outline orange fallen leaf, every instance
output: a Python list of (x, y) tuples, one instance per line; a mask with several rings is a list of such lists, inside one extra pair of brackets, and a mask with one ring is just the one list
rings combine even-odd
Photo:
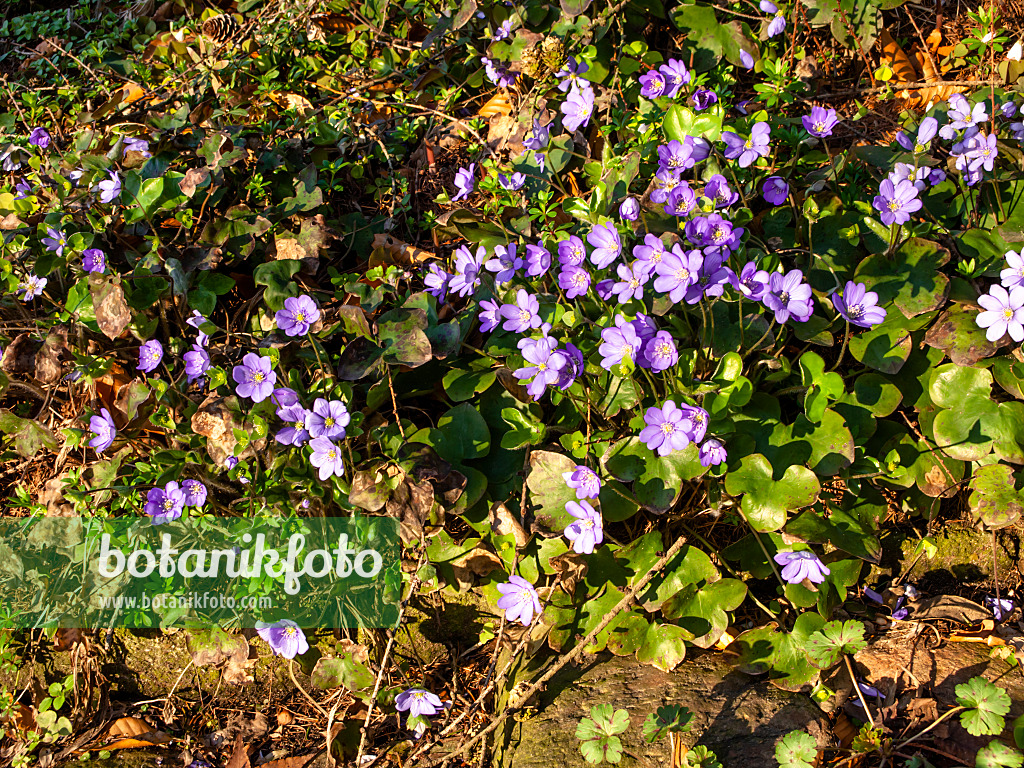
[(490, 117), (494, 115), (509, 115), (513, 109), (509, 98), (507, 94), (495, 93), (480, 109), (478, 114), (483, 117)]

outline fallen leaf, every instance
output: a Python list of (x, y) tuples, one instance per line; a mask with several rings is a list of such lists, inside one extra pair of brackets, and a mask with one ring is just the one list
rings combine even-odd
[(435, 257), (435, 254), (398, 240), (387, 234), (379, 233), (374, 236), (373, 245), (374, 250), (370, 259), (370, 268), (381, 265), (413, 266)]
[(239, 733), (236, 738), (233, 751), (231, 756), (225, 764), (225, 768), (250, 768), (251, 766), (247, 748), (244, 743), (241, 733)]
[(131, 314), (125, 299), (124, 292), (119, 276), (91, 273), (88, 280), (90, 291), (92, 295), (95, 315), (97, 323), (103, 333), (112, 340), (120, 336), (131, 321)]

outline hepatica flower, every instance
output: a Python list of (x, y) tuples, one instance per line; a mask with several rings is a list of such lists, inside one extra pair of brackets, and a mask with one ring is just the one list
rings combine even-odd
[(691, 100), (695, 111), (702, 111), (717, 103), (719, 99), (716, 93), (712, 90), (701, 88), (697, 88), (692, 95)]
[(988, 293), (978, 298), (978, 303), (986, 310), (978, 314), (976, 321), (979, 327), (987, 329), (986, 338), (991, 342), (999, 341), (1007, 332), (1015, 342), (1024, 341), (1024, 287), (1015, 287), (1008, 291), (1002, 285), (992, 285)]
[(529, 244), (526, 247), (526, 257), (524, 261), (527, 275), (533, 277), (537, 277), (546, 274), (552, 265), (552, 255), (545, 247), (537, 245)]
[(673, 303), (677, 303), (683, 299), (687, 291), (696, 281), (703, 258), (700, 250), (693, 250), (686, 252), (676, 243), (670, 253), (665, 254), (657, 265), (654, 286), (656, 290), (667, 294)]
[(154, 487), (147, 494), (147, 502), (144, 507), (144, 512), (151, 516), (154, 526), (177, 519), (181, 516), (185, 503), (185, 493), (176, 482), (171, 481), (164, 488)]
[(590, 468), (583, 465), (577, 465), (571, 472), (561, 473), (568, 487), (575, 490), (577, 499), (597, 498), (600, 493), (602, 483), (598, 475)]
[(466, 246), (461, 246), (455, 250), (455, 273), (450, 282), (450, 289), (459, 296), (465, 296), (473, 292), (480, 284), (480, 274), (486, 260), (486, 249), (482, 246), (478, 247), (474, 255)]
[(765, 156), (769, 153), (770, 127), (767, 122), (758, 122), (753, 126), (750, 136), (746, 139), (731, 131), (723, 131), (721, 135), (722, 140), (728, 145), (724, 153), (726, 159), (737, 159), (740, 167), (745, 168), (749, 166), (759, 157)]
[(532, 150), (536, 152), (542, 150), (547, 146), (550, 136), (550, 125), (541, 125), (538, 120), (534, 120), (531, 128), (526, 134), (523, 140), (523, 144), (524, 148)]
[(678, 361), (679, 355), (674, 340), (668, 331), (659, 331), (655, 336), (644, 344), (643, 354), (651, 369), (655, 371), (661, 371), (673, 367)]
[(500, 306), (497, 302), (489, 300), (482, 300), (480, 304), (481, 311), (479, 315), (481, 322), (480, 330), (485, 333), (493, 330), (500, 323)]
[(232, 376), (237, 385), (236, 390), (238, 396), (251, 399), (256, 403), (261, 402), (272, 394), (277, 377), (272, 369), (273, 365), (271, 358), (261, 356), (254, 353), (248, 353), (243, 358), (242, 365), (235, 366), (232, 371)]
[(566, 511), (576, 519), (563, 530), (566, 538), (573, 542), (573, 551), (579, 554), (592, 554), (597, 546), (603, 541), (603, 529), (601, 513), (597, 511), (586, 501), (568, 501), (565, 506)]
[(432, 717), (445, 708), (439, 697), (424, 689), (411, 688), (398, 695), (395, 700), (396, 710), (400, 712), (408, 711), (411, 717)]
[(158, 340), (154, 339), (146, 342), (140, 347), (139, 354), (139, 361), (137, 366), (137, 370), (147, 373), (151, 372), (156, 369), (163, 357), (163, 350), (162, 345)]
[(559, 108), (563, 115), (562, 119), (563, 127), (571, 133), (588, 125), (594, 108), (594, 94), (593, 89), (589, 87), (583, 88), (574, 88), (567, 99), (561, 104)]
[(585, 294), (589, 291), (591, 281), (591, 277), (588, 271), (581, 267), (577, 266), (567, 266), (560, 271), (558, 281), (559, 287), (566, 292), (566, 297), (572, 299)]
[(815, 584), (821, 584), (831, 572), (812, 551), (781, 551), (774, 556), (774, 560), (783, 567), (781, 574), (783, 579), (791, 584), (799, 584), (806, 579)]
[(895, 184), (888, 178), (881, 182), (878, 196), (873, 199), (873, 207), (880, 212), (880, 218), (883, 224), (888, 225), (896, 224), (901, 225), (909, 221), (911, 214), (922, 208), (922, 202), (918, 196), (918, 190), (910, 180), (904, 180)]
[(1000, 274), (1001, 283), (1005, 288), (1010, 289), (1017, 287), (1024, 287), (1024, 253), (1018, 253), (1011, 250), (1006, 253), (1007, 267), (1002, 270)]
[(670, 59), (667, 63), (660, 66), (659, 71), (665, 79), (665, 88), (664, 95), (670, 98), (674, 98), (679, 92), (684, 85), (690, 82), (691, 76), (685, 65), (682, 61), (675, 59)]
[(29, 143), (42, 149), (46, 149), (50, 145), (51, 137), (47, 130), (41, 126), (34, 128), (29, 137)]
[(537, 297), (530, 294), (524, 289), (518, 289), (516, 304), (504, 304), (501, 308), (501, 315), (505, 320), (502, 329), (522, 334), (532, 329), (541, 327), (541, 319), (538, 314), (539, 304)]
[(676, 406), (673, 400), (666, 400), (661, 409), (655, 406), (647, 409), (644, 418), (646, 426), (640, 433), (639, 438), (652, 451), (656, 452), (660, 456), (665, 456), (677, 450), (683, 450), (690, 444), (691, 439), (689, 431), (690, 425), (687, 419), (687, 413)]
[(530, 626), (535, 614), (539, 615), (541, 611), (539, 597), (533, 585), (518, 575), (511, 575), (509, 582), (496, 586), (503, 596), (497, 602), (498, 608), (504, 611), (506, 620), (510, 621), (518, 621), (524, 626)]
[(100, 191), (99, 200), (103, 203), (109, 203), (116, 199), (120, 194), (122, 190), (121, 180), (115, 171), (109, 171), (109, 178), (103, 181), (99, 182), (97, 186)]
[(93, 415), (90, 419), (90, 430), (95, 436), (89, 441), (88, 445), (93, 448), (98, 455), (111, 446), (117, 434), (116, 426), (107, 408), (101, 408), (100, 415)]
[(638, 220), (640, 213), (640, 203), (633, 197), (628, 197), (619, 205), (619, 216), (625, 221), (634, 221)]
[(84, 270), (89, 273), (102, 273), (105, 268), (105, 255), (102, 250), (95, 248), (91, 248), (84, 251), (82, 257), (82, 266)]
[(47, 279), (34, 275), (29, 275), (25, 280), (19, 283), (18, 293), (22, 293), (22, 301), (27, 302), (32, 300), (41, 294), (47, 283)]
[(759, 269), (756, 263), (752, 261), (744, 265), (739, 274), (732, 273), (729, 279), (731, 286), (745, 297), (756, 301), (760, 301), (768, 287), (770, 276), (765, 270)]
[(714, 438), (709, 438), (700, 445), (699, 452), (699, 460), (702, 466), (706, 468), (719, 465), (723, 463), (727, 460), (727, 452), (725, 447), (722, 442)]
[(578, 237), (573, 235), (564, 240), (559, 243), (557, 249), (560, 263), (564, 266), (580, 266), (586, 261), (586, 249), (582, 240)]
[(47, 227), (47, 231), (48, 237), (42, 239), (42, 243), (47, 250), (56, 253), (58, 257), (62, 257), (64, 248), (67, 244), (67, 239), (63, 231), (52, 227)]
[(185, 364), (185, 371), (187, 378), (187, 382), (191, 384), (205, 376), (211, 365), (209, 354), (200, 346), (196, 343), (191, 350), (183, 355), (183, 359)]
[(453, 202), (467, 198), (473, 191), (475, 187), (475, 163), (470, 163), (469, 168), (461, 168), (457, 171), (454, 182), (458, 192), (452, 199)]
[(642, 345), (634, 327), (621, 316), (616, 315), (616, 327), (604, 328), (601, 333), (602, 343), (599, 348), (599, 353), (602, 357), (601, 366), (610, 371), (613, 366), (620, 365), (627, 359), (634, 362)]
[(523, 259), (517, 256), (517, 246), (513, 242), (506, 245), (496, 245), (494, 251), (494, 257), (487, 261), (484, 266), (488, 271), (496, 273), (495, 278), (496, 285), (500, 285), (510, 281), (517, 271), (523, 267)]
[(310, 649), (307, 640), (301, 628), (293, 620), (283, 619), (273, 623), (257, 621), (256, 625), (257, 633), (271, 648), (274, 653), (284, 658), (292, 659), (297, 655), (305, 654)]
[(763, 304), (775, 313), (775, 320), (781, 324), (786, 322), (791, 317), (800, 322), (806, 322), (812, 314), (812, 291), (811, 286), (803, 282), (802, 270), (795, 269), (785, 274), (774, 272), (769, 277), (768, 288), (762, 299)]
[(528, 365), (513, 372), (513, 376), (521, 381), (532, 379), (526, 387), (528, 393), (535, 401), (540, 399), (548, 386), (556, 385), (560, 379), (562, 370), (567, 364), (566, 356), (556, 350), (557, 340), (547, 337), (539, 339), (526, 339), (521, 342), (521, 354)]
[(620, 280), (612, 284), (612, 294), (616, 295), (620, 304), (625, 303), (632, 299), (641, 299), (643, 295), (643, 286), (649, 281), (649, 274), (643, 269), (632, 268), (620, 263), (617, 268), (617, 274)]
[(886, 310), (878, 306), (878, 293), (867, 291), (865, 285), (848, 281), (841, 295), (836, 291), (831, 296), (833, 304), (842, 317), (851, 324), (865, 328), (869, 328), (883, 322), (886, 317)]
[(428, 292), (436, 298), (439, 303), (443, 304), (447, 293), (452, 275), (443, 270), (435, 263), (431, 263), (424, 278), (424, 284)]
[(148, 151), (149, 145), (147, 141), (141, 138), (129, 137), (125, 137), (123, 147), (125, 156), (130, 151), (135, 151), (140, 153), (143, 158), (151, 158), (152, 154)]
[(332, 475), (340, 477), (344, 475), (344, 465), (340, 450), (328, 437), (316, 437), (311, 440), (309, 445), (313, 450), (310, 460), (311, 465), (317, 468), (320, 481), (327, 481)]
[(774, 15), (768, 26), (766, 32), (768, 38), (773, 37), (783, 32), (786, 26), (786, 20), (781, 10), (773, 3), (769, 0), (761, 0), (759, 6), (764, 13)]
[(664, 94), (667, 84), (664, 75), (657, 70), (653, 69), (640, 77), (639, 81), (641, 85), (641, 95), (648, 99), (654, 99)]
[(589, 71), (589, 66), (586, 62), (582, 61), (577, 62), (574, 57), (569, 56), (564, 67), (557, 72), (555, 76), (561, 79), (557, 85), (558, 90), (564, 93), (571, 88), (591, 88), (590, 83), (582, 78), (582, 75)]
[(512, 191), (516, 191), (522, 188), (525, 183), (526, 177), (520, 172), (515, 172), (510, 175), (502, 174), (498, 174), (498, 181), (502, 188)]
[(185, 506), (197, 508), (201, 508), (206, 503), (208, 492), (206, 487), (201, 481), (193, 479), (186, 479), (182, 481), (181, 485), (185, 498)]
[(787, 199), (789, 195), (789, 185), (785, 180), (778, 176), (772, 176), (767, 179), (762, 186), (762, 196), (766, 201), (775, 206), (783, 204)]
[(306, 427), (309, 414), (301, 404), (296, 403), (291, 405), (278, 408), (277, 415), (286, 425), (275, 434), (275, 440), (284, 445), (303, 446), (309, 439), (309, 433)]
[(302, 295), (298, 297), (290, 297), (285, 299), (283, 309), (276, 311), (275, 318), (278, 327), (289, 337), (305, 335), (320, 318), (320, 312), (312, 298), (307, 295)]
[(334, 440), (343, 439), (346, 434), (346, 428), (349, 424), (351, 417), (344, 402), (337, 400), (328, 401), (323, 398), (317, 398), (314, 402), (313, 408), (306, 413), (305, 427), (313, 438), (324, 437)]
[(810, 115), (806, 115), (802, 117), (802, 122), (804, 127), (810, 135), (820, 138), (824, 138), (832, 135), (833, 128), (838, 124), (838, 120), (836, 110), (830, 108), (826, 109), (818, 106), (813, 106)]
[(614, 224), (609, 222), (603, 225), (597, 225), (588, 233), (587, 242), (595, 248), (590, 255), (591, 262), (599, 269), (605, 268), (618, 258), (621, 252), (621, 243), (619, 234)]
[(25, 199), (32, 190), (32, 186), (27, 180), (22, 180), (15, 185), (15, 189), (17, 193), (13, 199), (17, 200)]

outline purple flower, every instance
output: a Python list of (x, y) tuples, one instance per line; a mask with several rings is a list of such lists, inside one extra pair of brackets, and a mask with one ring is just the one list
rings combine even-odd
[(642, 346), (640, 339), (632, 325), (624, 319), (621, 315), (617, 315), (615, 319), (616, 326), (604, 328), (601, 333), (602, 343), (598, 350), (602, 357), (601, 366), (610, 371), (614, 365), (620, 365), (627, 359), (634, 362)]
[(758, 157), (766, 156), (769, 152), (770, 128), (767, 122), (758, 122), (753, 126), (750, 136), (745, 140), (737, 134), (730, 131), (723, 131), (721, 135), (722, 140), (728, 145), (723, 155), (728, 159), (738, 159), (739, 166), (743, 168), (750, 166)]
[(571, 133), (589, 124), (594, 106), (594, 93), (590, 87), (584, 89), (574, 88), (567, 99), (560, 105), (560, 110), (563, 114), (562, 122), (565, 129)]
[(23, 292), (22, 301), (26, 302), (30, 301), (41, 294), (47, 283), (47, 279), (31, 274), (25, 280), (19, 283), (18, 294)]
[(684, 251), (679, 244), (675, 244), (670, 253), (665, 254), (657, 266), (654, 287), (658, 292), (667, 293), (672, 303), (677, 303), (683, 299), (688, 289), (696, 282), (703, 258), (699, 250)]
[(946, 172), (938, 168), (934, 168), (929, 171), (928, 181), (931, 186), (935, 186), (946, 180)]
[(148, 150), (149, 146), (148, 142), (141, 138), (125, 137), (123, 147), (125, 156), (130, 151), (136, 151), (140, 153), (143, 158), (149, 158), (153, 156)]
[(691, 96), (692, 103), (695, 111), (702, 111), (715, 104), (719, 101), (717, 94), (713, 90), (702, 88), (697, 88)]
[(336, 400), (328, 401), (323, 398), (316, 398), (312, 410), (306, 412), (305, 427), (313, 438), (326, 437), (332, 440), (343, 439), (346, 434), (346, 428), (350, 422), (351, 417), (346, 406), (342, 401)]
[(181, 482), (184, 497), (184, 505), (190, 507), (200, 508), (205, 504), (208, 494), (207, 488), (201, 481), (193, 479), (186, 479)]
[(558, 281), (559, 287), (566, 292), (566, 297), (572, 299), (585, 294), (589, 291), (591, 280), (589, 272), (581, 267), (569, 265), (565, 267), (560, 271)]
[(567, 343), (565, 350), (556, 350), (556, 354), (561, 355), (565, 360), (565, 364), (559, 372), (559, 376), (556, 386), (563, 391), (569, 388), (574, 382), (579, 375), (583, 373), (585, 365), (584, 359), (582, 353), (576, 346), (571, 343)]
[(640, 213), (640, 203), (633, 197), (628, 197), (619, 205), (619, 216), (626, 221), (634, 221), (638, 220)]
[(251, 399), (256, 403), (261, 402), (272, 394), (277, 377), (272, 369), (273, 365), (271, 358), (261, 356), (254, 353), (248, 353), (243, 358), (243, 364), (233, 367), (232, 376), (237, 385), (236, 390), (238, 396)]
[(62, 257), (64, 248), (67, 244), (67, 238), (61, 230), (48, 226), (47, 231), (48, 237), (42, 239), (42, 243), (48, 251), (55, 252), (58, 257)]
[(279, 408), (288, 407), (299, 403), (299, 397), (297, 392), (290, 388), (282, 387), (274, 389), (271, 398), (272, 403)]
[(111, 446), (117, 434), (116, 426), (107, 408), (101, 408), (100, 415), (93, 415), (90, 419), (90, 430), (95, 436), (87, 444), (94, 449), (98, 455)]
[(26, 180), (22, 180), (15, 185), (15, 189), (17, 193), (13, 199), (17, 200), (25, 199), (32, 190), (32, 185)]
[(519, 73), (511, 71), (508, 67), (498, 63), (497, 64), (487, 57), (483, 57), (482, 60), (485, 66), (485, 71), (486, 75), (491, 82), (500, 87), (507, 88), (511, 87), (517, 80)]
[(659, 331), (655, 336), (644, 344), (643, 351), (644, 356), (649, 363), (652, 370), (657, 371), (662, 371), (672, 367), (678, 362), (679, 355), (674, 340), (668, 331)]
[(594, 226), (587, 235), (587, 242), (595, 248), (590, 255), (591, 262), (599, 269), (603, 269), (617, 259), (621, 252), (621, 243), (619, 234), (614, 224), (610, 223)]
[(665, 212), (671, 215), (679, 217), (684, 217), (690, 214), (696, 207), (697, 202), (696, 195), (687, 182), (681, 182), (668, 193), (665, 203)]
[(42, 149), (47, 149), (51, 141), (51, 136), (45, 128), (41, 127), (34, 128), (29, 137), (29, 143)]
[(988, 116), (984, 101), (980, 101), (972, 107), (965, 97), (960, 93), (950, 95), (948, 102), (950, 107), (947, 115), (951, 121), (949, 127), (955, 130), (971, 128), (988, 120)]
[(696, 162), (692, 159), (693, 143), (691, 137), (687, 136), (682, 142), (672, 139), (665, 145), (660, 145), (657, 149), (659, 160), (659, 168), (668, 171), (676, 177), (681, 172), (692, 167)]
[(99, 199), (101, 203), (110, 203), (120, 195), (122, 188), (121, 180), (115, 171), (108, 171), (109, 178), (103, 181), (99, 182), (97, 186), (100, 191)]
[(811, 113), (802, 117), (802, 122), (805, 129), (810, 135), (820, 138), (824, 138), (832, 135), (833, 130), (838, 123), (837, 113), (835, 109), (827, 109), (817, 106), (812, 106)]
[(496, 301), (484, 300), (479, 303), (482, 310), (479, 315), (481, 322), (480, 330), (485, 333), (493, 330), (500, 323), (500, 306)]
[(730, 284), (744, 296), (755, 301), (760, 301), (768, 287), (770, 276), (766, 271), (758, 269), (757, 264), (752, 261), (746, 264), (738, 275), (733, 273), (730, 278)]
[(496, 245), (494, 251), (494, 257), (487, 261), (484, 266), (487, 270), (495, 273), (495, 284), (500, 285), (510, 281), (517, 271), (523, 267), (524, 262), (517, 254), (517, 246), (513, 242), (506, 245)]
[(567, 358), (562, 353), (555, 351), (557, 340), (548, 337), (538, 339), (523, 339), (521, 350), (524, 359), (529, 365), (513, 372), (514, 377), (520, 380), (533, 379), (527, 386), (527, 391), (534, 400), (539, 400), (543, 395), (547, 387), (556, 384), (560, 378), (560, 373), (567, 363)]
[(428, 691), (421, 689), (411, 688), (398, 695), (395, 700), (396, 710), (400, 712), (408, 711), (411, 717), (430, 717), (435, 715), (444, 708), (440, 698)]
[(506, 19), (495, 32), (492, 38), (492, 41), (499, 41), (508, 38), (511, 33), (512, 23), (513, 23), (512, 19)]
[(895, 185), (904, 180), (910, 180), (919, 191), (923, 191), (927, 186), (926, 180), (930, 173), (930, 169), (926, 167), (915, 168), (912, 164), (897, 162), (887, 178)]
[(313, 451), (310, 457), (311, 466), (318, 468), (318, 476), (321, 481), (327, 481), (333, 474), (341, 478), (344, 474), (344, 465), (340, 450), (329, 438), (320, 436), (312, 439), (309, 444)]
[(1015, 342), (1024, 341), (1024, 287), (1015, 287), (1008, 291), (1000, 285), (992, 285), (987, 294), (980, 296), (977, 302), (986, 310), (978, 314), (976, 320), (978, 327), (987, 329), (986, 338), (991, 342), (999, 341), (1007, 332)]
[(537, 297), (530, 294), (524, 289), (517, 290), (516, 304), (503, 304), (500, 312), (505, 321), (502, 326), (504, 330), (519, 333), (524, 333), (534, 328), (540, 328), (541, 320), (538, 314), (539, 304)]
[(482, 246), (478, 247), (474, 256), (464, 244), (455, 250), (455, 274), (450, 281), (450, 290), (460, 296), (465, 296), (473, 292), (480, 284), (480, 272), (483, 268), (486, 260), (486, 249)]
[(613, 289), (615, 285), (615, 280), (611, 278), (607, 278), (599, 281), (595, 286), (595, 292), (602, 301), (609, 301), (613, 294)]
[(531, 129), (526, 135), (522, 141), (524, 148), (532, 150), (536, 152), (542, 150), (547, 146), (550, 136), (550, 125), (542, 125), (535, 118)]
[(786, 21), (782, 11), (778, 9), (776, 5), (769, 0), (761, 0), (759, 6), (764, 13), (775, 15), (769, 24), (766, 33), (767, 37), (774, 37), (784, 31), (786, 25)]
[(722, 442), (714, 438), (709, 438), (700, 445), (699, 452), (699, 460), (702, 466), (706, 468), (719, 465), (723, 463), (727, 460), (727, 452)]
[(310, 648), (303, 632), (294, 621), (283, 619), (273, 623), (257, 621), (256, 626), (258, 635), (269, 644), (274, 653), (284, 658), (293, 659), (297, 655), (305, 654)]
[(647, 408), (644, 418), (646, 426), (640, 433), (639, 437), (651, 451), (655, 451), (660, 456), (665, 456), (674, 451), (684, 449), (690, 444), (689, 425), (686, 419), (687, 413), (677, 407), (673, 400), (666, 400), (662, 408), (654, 407)]
[(617, 296), (618, 303), (622, 304), (632, 299), (642, 299), (644, 285), (649, 279), (649, 273), (635, 266), (631, 268), (623, 264), (619, 264), (616, 271), (621, 281), (613, 283), (612, 294)]
[(185, 371), (187, 378), (187, 382), (190, 384), (202, 378), (210, 368), (211, 364), (209, 354), (200, 346), (196, 343), (191, 350), (183, 355), (185, 366)]
[(690, 82), (691, 76), (686, 66), (682, 61), (675, 59), (670, 59), (667, 63), (660, 66), (659, 71), (665, 78), (665, 88), (664, 95), (670, 98), (674, 98), (679, 92), (682, 86)]
[(525, 262), (527, 275), (533, 277), (537, 277), (547, 273), (551, 266), (552, 262), (552, 255), (547, 249), (539, 245), (528, 244), (526, 247), (526, 257)]
[(752, 68), (755, 62), (751, 54), (745, 49), (740, 49), (740, 57), (742, 65), (748, 70)]
[(637, 313), (636, 317), (631, 323), (641, 341), (645, 344), (655, 337), (658, 332), (658, 328), (654, 319), (647, 315), (642, 313)]
[(1005, 119), (1012, 119), (1017, 113), (1017, 107), (1015, 103), (1011, 101), (1007, 101), (1000, 105), (999, 110), (1002, 115)]
[(575, 490), (577, 499), (597, 498), (600, 493), (602, 483), (598, 475), (591, 469), (583, 465), (577, 465), (572, 471), (561, 473), (568, 487)]
[(147, 373), (151, 372), (156, 369), (163, 357), (163, 350), (162, 345), (158, 340), (154, 339), (148, 341), (141, 345), (139, 352), (139, 361), (137, 366), (137, 370)]
[(177, 519), (181, 516), (185, 503), (185, 495), (176, 482), (171, 481), (163, 488), (155, 487), (147, 492), (147, 502), (144, 507), (145, 513), (151, 516), (153, 526)]
[(810, 317), (813, 311), (811, 286), (803, 282), (802, 270), (795, 269), (785, 274), (774, 272), (769, 276), (768, 289), (762, 299), (763, 304), (775, 313), (775, 320), (782, 325), (791, 317), (800, 322), (806, 322)]
[(861, 327), (868, 328), (884, 322), (887, 314), (885, 309), (877, 306), (878, 298), (877, 293), (867, 291), (863, 284), (848, 281), (841, 297), (838, 292), (834, 292), (831, 297), (833, 304), (842, 317), (850, 323)]
[(585, 62), (581, 61), (577, 63), (574, 57), (569, 56), (566, 65), (556, 73), (556, 77), (560, 78), (560, 82), (557, 85), (558, 90), (564, 93), (568, 91), (571, 87), (575, 89), (580, 87), (587, 88), (591, 87), (588, 81), (582, 79), (580, 76), (589, 70), (589, 65)]
[(789, 185), (785, 180), (778, 176), (770, 176), (764, 183), (762, 187), (762, 197), (769, 203), (775, 206), (781, 205), (787, 200), (789, 193)]
[(918, 128), (917, 134), (914, 146), (914, 153), (920, 153), (927, 150), (931, 142), (937, 134), (939, 127), (937, 119), (929, 116), (924, 118)]
[(909, 221), (911, 213), (915, 212), (922, 207), (922, 202), (918, 197), (918, 191), (912, 182), (905, 180), (894, 185), (890, 179), (884, 179), (880, 185), (879, 195), (873, 199), (873, 207), (880, 212), (880, 218), (883, 224), (888, 225), (896, 224), (901, 225)]
[(424, 278), (424, 284), (428, 292), (436, 298), (440, 304), (444, 303), (452, 276), (441, 268), (435, 263), (431, 263), (428, 268), (428, 272)]
[(1024, 252), (1020, 253), (1011, 250), (1006, 253), (1006, 258), (1008, 267), (1002, 270), (1000, 274), (1001, 283), (1005, 288), (1010, 289), (1018, 287), (1024, 287)]
[(653, 274), (667, 252), (663, 241), (655, 235), (647, 233), (642, 244), (635, 245), (632, 250), (633, 255), (637, 260), (634, 265), (634, 269), (649, 276)]
[(580, 266), (586, 261), (586, 249), (583, 242), (579, 237), (573, 235), (558, 243), (557, 249), (559, 257), (559, 262), (564, 266)]
[(648, 99), (654, 99), (663, 95), (667, 84), (664, 76), (658, 70), (652, 69), (640, 77), (639, 81), (641, 85), (641, 95)]
[(991, 611), (996, 622), (1001, 622), (1011, 614), (1014, 609), (1014, 601), (1007, 599), (997, 599), (991, 596), (985, 596), (983, 599), (983, 605)]
[(275, 319), (278, 326), (289, 337), (305, 335), (320, 318), (320, 312), (312, 298), (307, 295), (302, 295), (298, 297), (287, 297), (284, 302), (284, 308), (276, 312)]
[(460, 168), (457, 172), (454, 181), (456, 188), (460, 191), (452, 198), (452, 202), (458, 201), (468, 197), (475, 187), (475, 163), (470, 163), (468, 168)]
[(525, 182), (526, 178), (521, 172), (514, 172), (509, 176), (502, 174), (498, 174), (498, 181), (502, 188), (512, 191), (516, 191), (522, 188)]
[(968, 167), (974, 172), (982, 168), (990, 173), (993, 169), (995, 160), (998, 155), (996, 134), (987, 135), (982, 131), (981, 133), (966, 140), (968, 147), (966, 155), (970, 160)]
[(723, 175), (719, 174), (715, 174), (706, 182), (703, 195), (713, 201), (718, 208), (727, 207), (739, 200), (739, 194), (732, 191)]
[(601, 514), (597, 511), (586, 501), (570, 501), (565, 504), (566, 511), (576, 519), (563, 530), (566, 538), (573, 542), (573, 551), (579, 554), (592, 554), (597, 546), (603, 541), (603, 524)]
[(784, 580), (791, 584), (798, 584), (807, 579), (816, 585), (822, 583), (831, 572), (812, 551), (802, 550), (804, 551), (780, 551), (774, 557), (775, 562), (784, 567), (781, 574)]
[(505, 612), (506, 621), (518, 621), (524, 626), (530, 626), (535, 613), (539, 616), (541, 609), (538, 595), (533, 585), (518, 575), (512, 575), (509, 581), (496, 586), (503, 596), (498, 600), (497, 607)]
[(83, 251), (82, 260), (82, 266), (85, 271), (91, 273), (102, 273), (105, 268), (105, 255), (102, 250), (95, 248), (91, 248)]
[(193, 315), (186, 320), (186, 324), (196, 329), (198, 333), (196, 343), (200, 346), (205, 347), (210, 337), (199, 328), (203, 324), (209, 322), (198, 310), (193, 310)]
[(275, 440), (284, 445), (302, 446), (309, 440), (309, 432), (306, 425), (312, 415), (300, 404), (296, 403), (291, 405), (278, 408), (277, 416), (285, 422), (285, 426), (275, 434)]

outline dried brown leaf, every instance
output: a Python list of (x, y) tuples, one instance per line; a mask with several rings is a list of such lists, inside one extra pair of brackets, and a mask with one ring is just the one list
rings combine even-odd
[(110, 276), (93, 273), (89, 277), (89, 286), (93, 301), (96, 320), (101, 331), (111, 340), (115, 339), (120, 336), (131, 321), (131, 314), (125, 299), (124, 292), (119, 276)]

